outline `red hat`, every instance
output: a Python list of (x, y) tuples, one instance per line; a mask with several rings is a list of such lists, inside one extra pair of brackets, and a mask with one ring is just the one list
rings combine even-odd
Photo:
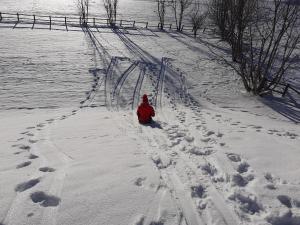
[(144, 94), (143, 97), (143, 102), (146, 103), (148, 102), (148, 98), (146, 94)]

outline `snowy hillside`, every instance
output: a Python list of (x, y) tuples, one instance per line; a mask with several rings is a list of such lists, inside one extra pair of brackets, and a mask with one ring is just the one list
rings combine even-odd
[[(293, 225), (300, 225), (300, 126), (300, 106), (287, 98), (266, 98), (254, 97), (244, 91), (240, 79), (233, 70), (219, 60), (216, 55), (228, 56), (229, 48), (209, 32), (202, 33), (197, 41), (188, 35), (170, 31), (162, 32), (155, 29), (119, 29), (73, 28), (67, 32), (60, 26), (50, 31), (41, 25), (32, 30), (30, 25), (20, 24), (13, 30), (13, 24), (0, 24), (0, 125), (0, 225), (44, 224), (49, 225), (80, 225), (87, 224), (100, 225)], [(145, 92), (157, 112), (152, 125), (142, 125), (137, 122), (136, 109)], [(296, 66), (294, 75), (290, 79), (297, 85), (299, 71)]]

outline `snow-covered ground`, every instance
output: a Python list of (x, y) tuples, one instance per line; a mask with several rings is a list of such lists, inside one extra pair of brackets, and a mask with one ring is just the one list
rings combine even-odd
[[(152, 30), (73, 29), (73, 31), (54, 30), (50, 31), (38, 26), (32, 30), (21, 24), (14, 29), (11, 24), (0, 24), (0, 103), (1, 107), (0, 114), (0, 225), (48, 224), (158, 225), (236, 225), (240, 224), (255, 225), (300, 225), (300, 219), (300, 129), (299, 125), (300, 111), (296, 104), (286, 99), (274, 102), (274, 98), (264, 99), (251, 96), (243, 91), (239, 78), (232, 71), (216, 58), (215, 54), (227, 55), (228, 49), (220, 44), (218, 38), (206, 33), (196, 40), (186, 35), (173, 32), (159, 32)], [(137, 122), (135, 110), (143, 93), (148, 93), (150, 101), (156, 108), (155, 124), (143, 126)], [(290, 105), (282, 105), (283, 100)]]

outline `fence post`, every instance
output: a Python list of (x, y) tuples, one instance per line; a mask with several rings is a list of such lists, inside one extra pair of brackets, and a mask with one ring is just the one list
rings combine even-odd
[(172, 24), (170, 24), (169, 29), (173, 28), (172, 27)]
[(95, 23), (95, 18), (93, 18), (93, 22), (94, 28), (96, 26)]
[(65, 26), (67, 31), (68, 31), (67, 22), (67, 18), (65, 16)]
[(2, 13), (0, 11), (0, 23), (2, 20)]
[(282, 97), (284, 97), (288, 90), (289, 86), (289, 84), (287, 84), (283, 92)]
[(146, 22), (146, 30), (148, 27), (148, 22)]
[(33, 24), (31, 29), (33, 29), (36, 21), (35, 15), (33, 15), (33, 21), (34, 19)]
[(120, 20), (120, 28), (122, 25), (122, 20)]
[(52, 23), (51, 25), (52, 22), (51, 17), (51, 16), (49, 16), (50, 25), (49, 29), (51, 30)]
[(17, 20), (19, 23), (19, 13), (17, 13)]
[(135, 21), (133, 21), (133, 29), (135, 26)]

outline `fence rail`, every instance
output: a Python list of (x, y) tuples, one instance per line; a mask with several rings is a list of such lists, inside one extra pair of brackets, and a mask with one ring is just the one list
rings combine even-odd
[(134, 28), (143, 28), (156, 27), (153, 22), (152, 26), (148, 21), (142, 21), (128, 20), (124, 19), (116, 20), (114, 24), (111, 24), (108, 19), (99, 17), (95, 17), (83, 18), (79, 16), (62, 16), (60, 15), (56, 16), (38, 15), (34, 14), (14, 13), (4, 13), (0, 12), (0, 23), (14, 23), (16, 27), (16, 25), (20, 23), (23, 24), (31, 24), (33, 29), (35, 24), (48, 25), (50, 30), (53, 25), (61, 26), (65, 26), (66, 28), (71, 27), (79, 27), (87, 25), (91, 27), (111, 27)]
[[(116, 20), (114, 24), (110, 24), (108, 18), (95, 17), (83, 18), (79, 16), (75, 16), (73, 15), (69, 16), (59, 15), (43, 15), (20, 13), (6, 13), (0, 12), (0, 23), (11, 23), (15, 24), (14, 28), (19, 24), (31, 24), (33, 29), (36, 24), (47, 25), (51, 31), (53, 25), (66, 27), (66, 30), (68, 30), (68, 27), (79, 27), (87, 25), (91, 27), (100, 28), (106, 27), (109, 28), (113, 27), (126, 28), (142, 28), (146, 29), (151, 28), (160, 28), (160, 23), (145, 21), (141, 21), (122, 19)], [(193, 32), (193, 27), (189, 25), (183, 25), (182, 30), (184, 32)], [(176, 29), (176, 26), (171, 23), (168, 23), (163, 26), (167, 29)]]

